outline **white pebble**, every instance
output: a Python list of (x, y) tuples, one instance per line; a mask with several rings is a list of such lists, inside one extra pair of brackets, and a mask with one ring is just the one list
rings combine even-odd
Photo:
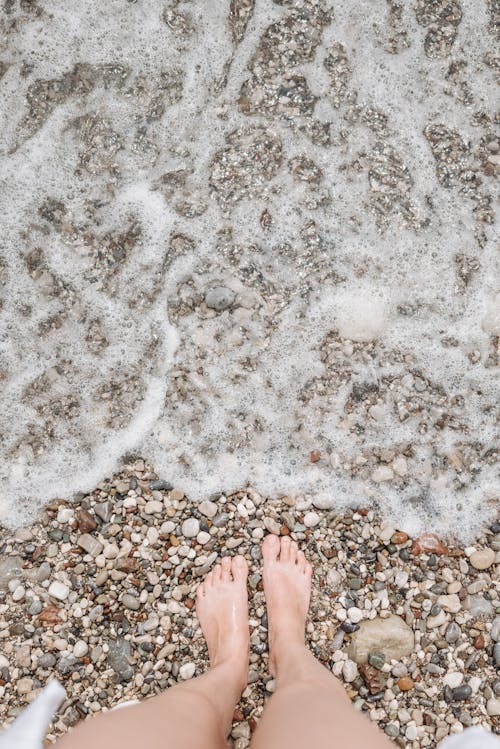
[(357, 664), (349, 659), (343, 662), (342, 669), (342, 673), (344, 681), (348, 683), (352, 682), (357, 678), (358, 672)]
[(69, 596), (70, 589), (67, 585), (61, 582), (56, 580), (51, 583), (48, 589), (49, 595), (59, 600), (64, 600)]
[(18, 585), (14, 591), (12, 595), (12, 598), (14, 602), (16, 602), (20, 601), (24, 598), (25, 594), (25, 589), (22, 585)]
[(75, 644), (73, 648), (73, 655), (78, 658), (86, 655), (88, 651), (88, 646), (86, 642), (82, 640), (78, 640)]
[(348, 617), (351, 622), (353, 623), (357, 623), (361, 621), (363, 617), (363, 613), (359, 608), (355, 607), (350, 607), (347, 612)]
[(198, 505), (198, 509), (201, 514), (209, 518), (213, 518), (217, 513), (218, 509), (215, 503), (208, 500), (205, 500)]
[(186, 538), (193, 538), (197, 536), (200, 530), (200, 524), (197, 518), (187, 518), (182, 524), (182, 535)]
[(304, 517), (303, 522), (306, 527), (309, 528), (315, 527), (320, 521), (320, 515), (313, 511), (305, 513)]
[(211, 539), (211, 537), (209, 533), (204, 531), (200, 531), (197, 536), (197, 542), (202, 546), (208, 543)]
[(195, 673), (196, 667), (194, 663), (188, 663), (182, 665), (179, 670), (179, 674), (182, 680), (188, 680), (193, 677)]
[(448, 672), (443, 678), (443, 683), (448, 686), (452, 689), (456, 687), (461, 685), (463, 681), (463, 674), (459, 672)]

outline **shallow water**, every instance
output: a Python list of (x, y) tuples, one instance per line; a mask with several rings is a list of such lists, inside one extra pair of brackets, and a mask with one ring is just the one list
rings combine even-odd
[(499, 147), (494, 108), (499, 66), (494, 2), (422, 0), (409, 3), (232, 0), (228, 2), (42, 2), (5, 0), (1, 12), (0, 113), (2, 236), (0, 243), (0, 521), (13, 527), (29, 519), (45, 500), (89, 490), (132, 452), (151, 459), (160, 475), (181, 486), (193, 500), (252, 484), (259, 492), (309, 494), (318, 506), (373, 505), (389, 520), (412, 532), (425, 528), (470, 537), (498, 508), (496, 409), (500, 323), (494, 206)]

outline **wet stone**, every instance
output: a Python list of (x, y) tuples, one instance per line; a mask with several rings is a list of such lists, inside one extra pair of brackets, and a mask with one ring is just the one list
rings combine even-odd
[(128, 659), (131, 654), (131, 647), (130, 642), (122, 638), (108, 641), (109, 650), (107, 656), (107, 658), (109, 665), (115, 672), (123, 682), (130, 681), (135, 673), (133, 667), (129, 664)]

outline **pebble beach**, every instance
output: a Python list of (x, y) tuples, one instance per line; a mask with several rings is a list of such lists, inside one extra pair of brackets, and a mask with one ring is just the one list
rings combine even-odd
[(208, 668), (208, 655), (195, 612), (195, 590), (200, 580), (223, 555), (243, 554), (249, 563), (251, 652), (248, 685), (234, 714), (231, 744), (234, 749), (246, 749), (261, 712), (275, 685), (267, 670), (267, 624), (261, 576), (261, 541), (267, 533), (292, 536), (303, 548), (314, 567), (313, 594), (306, 636), (312, 652), (342, 681), (351, 700), (400, 747), (435, 748), (444, 737), (478, 724), (500, 734), (500, 574), (500, 524), (495, 518), (474, 544), (464, 547), (427, 532), (413, 539), (403, 530), (383, 524), (368, 507), (340, 513), (315, 509), (303, 495), (264, 498), (250, 487), (230, 496), (218, 494), (194, 506), (180, 489), (163, 480), (140, 458), (119, 474), (72, 502), (59, 500), (45, 507), (35, 524), (0, 534), (0, 722), (6, 726), (37, 694), (51, 676), (60, 680), (68, 694), (47, 734), (47, 745), (80, 721), (128, 699), (147, 699), (180, 681), (193, 678)]

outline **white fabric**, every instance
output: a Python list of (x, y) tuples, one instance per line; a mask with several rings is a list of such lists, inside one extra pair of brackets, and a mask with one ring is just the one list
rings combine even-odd
[[(55, 680), (51, 680), (36, 699), (25, 709), (8, 729), (0, 734), (0, 749), (43, 749), (43, 740), (48, 726), (58, 708), (66, 697), (65, 689)], [(500, 740), (481, 728), (471, 728), (462, 733), (447, 738), (440, 744), (439, 749), (500, 749)], [(122, 708), (138, 703), (137, 699), (118, 704), (114, 709)]]
[(0, 749), (43, 749), (43, 740), (49, 724), (54, 714), (66, 697), (66, 692), (60, 683), (56, 680), (51, 680), (36, 699), (24, 710), (7, 730), (0, 734)]
[(440, 745), (439, 749), (500, 749), (500, 739), (481, 728), (474, 727), (461, 734), (457, 734), (446, 738)]

